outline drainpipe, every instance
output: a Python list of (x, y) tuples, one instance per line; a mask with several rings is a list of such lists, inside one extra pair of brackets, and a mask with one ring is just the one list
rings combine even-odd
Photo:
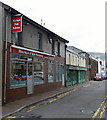
[(5, 70), (4, 77), (5, 75), (4, 82), (4, 104), (6, 101), (6, 85), (7, 71), (7, 52), (8, 44), (7, 46), (8, 38), (8, 13), (10, 13), (11, 9), (9, 8), (8, 12), (7, 10), (6, 19), (6, 30), (5, 28), (6, 35), (5, 48)]
[(7, 33), (8, 27), (7, 29), (8, 25), (7, 27), (8, 21), (8, 13), (6, 16), (6, 31), (5, 29), (6, 35), (5, 48), (5, 72), (4, 85), (4, 104), (6, 101), (6, 83), (7, 71), (6, 72), (7, 68), (6, 70), (7, 64), (7, 35), (8, 37)]
[(64, 81), (65, 87), (67, 87), (66, 84), (66, 73), (67, 75), (66, 66), (66, 51), (67, 45), (65, 45), (65, 83)]

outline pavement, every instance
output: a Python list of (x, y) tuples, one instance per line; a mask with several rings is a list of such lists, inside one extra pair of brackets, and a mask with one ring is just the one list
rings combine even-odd
[(54, 90), (48, 92), (42, 93), (38, 95), (30, 96), (32, 97), (23, 98), (23, 99), (8, 103), (2, 106), (2, 117), (4, 117), (16, 112), (21, 110), (22, 109), (27, 107), (31, 105), (32, 104), (34, 104), (41, 101), (46, 100), (49, 98), (50, 98), (56, 95), (57, 94), (61, 94), (74, 89), (77, 88), (81, 87), (87, 84), (89, 84), (90, 81), (87, 81), (87, 82), (79, 84), (73, 85), (75, 86), (64, 87), (58, 88)]

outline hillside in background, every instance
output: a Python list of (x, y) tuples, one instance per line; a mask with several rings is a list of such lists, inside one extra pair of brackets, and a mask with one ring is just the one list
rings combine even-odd
[(102, 58), (100, 59), (105, 60), (105, 53), (93, 52), (88, 52), (89, 54), (96, 58)]

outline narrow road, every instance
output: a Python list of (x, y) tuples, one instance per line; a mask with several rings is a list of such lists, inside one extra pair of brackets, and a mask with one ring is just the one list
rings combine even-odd
[(92, 81), (88, 84), (80, 88), (76, 88), (72, 91), (66, 94), (59, 96), (56, 98), (49, 101), (48, 102), (48, 103), (38, 106), (32, 106), (29, 108), (23, 110), (23, 111), (14, 114), (9, 118), (105, 118), (106, 101), (107, 95), (105, 91), (106, 91), (105, 86), (105, 80), (101, 81)]

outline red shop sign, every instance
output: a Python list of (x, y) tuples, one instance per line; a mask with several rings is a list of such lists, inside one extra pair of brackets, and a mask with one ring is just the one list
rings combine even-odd
[(12, 19), (12, 32), (22, 32), (22, 16), (13, 16)]
[(39, 53), (26, 50), (19, 49), (17, 48), (13, 48), (12, 46), (11, 51), (13, 53), (17, 53), (30, 56), (34, 56), (39, 57), (48, 58), (50, 56), (46, 55)]

